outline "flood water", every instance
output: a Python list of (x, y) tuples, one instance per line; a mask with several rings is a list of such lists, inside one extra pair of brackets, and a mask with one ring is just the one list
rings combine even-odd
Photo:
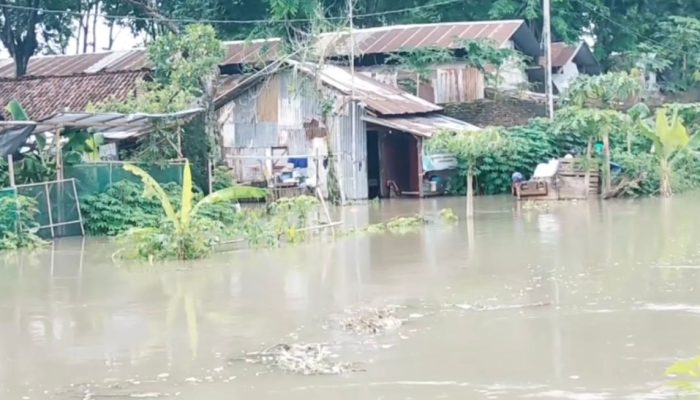
[[(150, 266), (116, 263), (110, 257), (115, 246), (108, 242), (72, 240), (57, 242), (54, 248), (30, 255), (0, 254), (0, 399), (85, 399), (172, 398), (193, 400), (246, 399), (637, 399), (673, 398), (676, 393), (666, 388), (665, 368), (675, 360), (700, 355), (700, 223), (700, 196), (692, 195), (663, 200), (562, 203), (547, 209), (522, 209), (507, 197), (479, 198), (473, 228), (461, 221), (455, 226), (432, 225), (410, 234), (357, 235), (277, 249), (223, 253), (203, 262)], [(337, 375), (299, 375), (240, 360), (244, 353), (259, 351), (277, 344), (324, 343), (335, 356), (331, 361), (353, 363), (354, 369)], [(445, 206), (463, 214), (464, 202), (460, 197), (390, 202), (345, 207), (341, 212), (347, 224), (364, 224), (415, 213), (435, 216)], [(393, 306), (402, 326), (372, 335), (350, 332), (337, 322), (353, 310)]]

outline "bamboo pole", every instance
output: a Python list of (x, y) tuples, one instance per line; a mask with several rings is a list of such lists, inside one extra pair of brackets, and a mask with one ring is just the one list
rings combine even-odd
[(12, 154), (7, 155), (8, 169), (9, 181), (10, 187), (14, 188), (16, 185), (15, 180), (14, 169), (13, 158)]

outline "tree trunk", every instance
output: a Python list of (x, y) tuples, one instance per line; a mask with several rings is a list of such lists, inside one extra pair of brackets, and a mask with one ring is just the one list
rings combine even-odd
[(474, 210), (473, 175), (473, 168), (470, 164), (467, 170), (467, 180), (466, 203), (466, 218), (472, 218), (474, 214)]
[(590, 170), (592, 157), (593, 143), (593, 138), (589, 136), (588, 140), (586, 156), (586, 161), (584, 166), (585, 170), (584, 181), (584, 189), (585, 193), (584, 194), (587, 199), (589, 197), (590, 187)]
[(672, 174), (670, 165), (668, 160), (664, 159), (660, 159), (660, 169), (661, 177), (660, 188), (660, 192), (662, 196), (667, 198), (673, 195), (671, 183), (671, 174)]
[(27, 72), (28, 64), (30, 56), (23, 54), (15, 56), (15, 73), (17, 78), (23, 77)]
[(203, 83), (204, 93), (201, 100), (204, 111), (205, 131), (207, 139), (209, 142), (209, 151), (210, 159), (216, 162), (220, 161), (222, 154), (222, 150), (220, 146), (222, 142), (219, 137), (219, 127), (217, 114), (214, 102), (215, 100), (215, 92), (219, 74), (218, 67), (208, 76), (203, 78)]
[[(86, 11), (85, 22), (82, 26), (83, 30), (82, 34), (83, 36), (82, 51), (83, 54), (87, 53), (88, 43), (89, 29), (91, 13), (91, 8), (88, 7)], [(81, 24), (82, 22), (82, 17), (81, 19)]]
[(92, 24), (92, 51), (94, 54), (97, 50), (97, 23), (99, 15), (99, 3), (97, 0), (94, 5), (95, 9)]
[(114, 20), (110, 20), (109, 25), (109, 31), (108, 44), (106, 50), (111, 51), (113, 47), (114, 43)]

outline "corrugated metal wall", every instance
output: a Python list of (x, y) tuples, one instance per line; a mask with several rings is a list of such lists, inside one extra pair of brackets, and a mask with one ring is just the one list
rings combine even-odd
[[(347, 97), (329, 89), (321, 96), (311, 87), (303, 85), (313, 85), (312, 81), (302, 81), (304, 77), (298, 76), (291, 71), (278, 73), (274, 79), (262, 84), (256, 85), (222, 108), (221, 116), (233, 105), (232, 113), (224, 125), (224, 141), (228, 147), (225, 154), (234, 155), (265, 155), (271, 146), (287, 146), (290, 154), (314, 154), (318, 151), (320, 156), (325, 156), (328, 152), (326, 146), (314, 141), (307, 137), (303, 124), (313, 119), (322, 120), (322, 104), (325, 100), (334, 102), (337, 115), (331, 116), (328, 127), (333, 147), (331, 151), (336, 155), (339, 145), (338, 164), (339, 179), (346, 199), (353, 200), (367, 198), (367, 149), (365, 124), (362, 118), (365, 110), (356, 105), (356, 133), (353, 139), (349, 105)], [(236, 178), (242, 181), (263, 179), (260, 161), (252, 159), (229, 159), (236, 172)], [(319, 185), (325, 193), (326, 170), (319, 171)], [(354, 140), (356, 154), (354, 163), (352, 156)], [(277, 122), (268, 121), (276, 112)]]
[[(367, 168), (367, 142), (366, 125), (362, 118), (365, 111), (362, 107), (356, 106), (356, 129), (354, 137), (356, 156), (354, 162), (352, 155), (353, 144), (352, 123), (349, 103), (344, 109), (342, 115), (338, 115), (332, 118), (333, 152), (338, 153), (338, 144), (341, 152), (337, 154), (339, 166), (339, 177), (345, 198), (349, 200), (366, 199), (368, 195)], [(353, 173), (356, 168), (356, 174)]]
[[(475, 68), (468, 68), (461, 64), (452, 63), (436, 67), (429, 84), (421, 83), (421, 98), (441, 104), (473, 101), (485, 98), (485, 82), (483, 74)], [(399, 87), (398, 82), (402, 79), (410, 79), (415, 80), (415, 76), (407, 71), (399, 71), (394, 67), (389, 67), (382, 65), (378, 65), (364, 68), (359, 72), (376, 80), (394, 87)]]

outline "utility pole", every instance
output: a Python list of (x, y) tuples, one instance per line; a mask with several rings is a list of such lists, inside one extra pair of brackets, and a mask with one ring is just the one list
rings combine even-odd
[(354, 0), (348, 0), (349, 33), (350, 37), (350, 62), (351, 84), (351, 99), (350, 103), (351, 109), (351, 125), (352, 151), (351, 160), (354, 198), (357, 198), (358, 188), (358, 174), (357, 167), (359, 164), (357, 161), (357, 137), (355, 91), (355, 69), (354, 65), (355, 51), (355, 43), (353, 30), (354, 28), (353, 16), (354, 12)]
[(548, 115), (551, 120), (554, 116), (553, 85), (552, 84), (552, 65), (551, 42), (551, 11), (550, 0), (543, 0), (543, 18), (544, 22), (543, 31), (543, 37), (545, 57), (545, 90), (547, 105)]

